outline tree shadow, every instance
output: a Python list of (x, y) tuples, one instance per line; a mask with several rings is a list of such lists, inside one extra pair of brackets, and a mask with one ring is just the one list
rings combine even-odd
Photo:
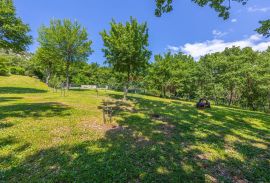
[(61, 116), (65, 116), (70, 115), (69, 111), (70, 107), (61, 103), (53, 102), (47, 102), (45, 103), (26, 103), (16, 104), (10, 105), (0, 106), (0, 112), (1, 110), (0, 116), (0, 120), (3, 120), (7, 118), (13, 117), (20, 118), (33, 117), (37, 118), (44, 117), (49, 118), (47, 117)]
[(45, 93), (49, 91), (46, 90), (38, 89), (34, 88), (30, 88), (16, 87), (0, 87), (0, 94), (18, 94), (33, 93)]
[[(6, 166), (11, 166), (9, 165), (17, 161), (17, 159), (16, 155), (18, 155), (23, 152), (30, 148), (31, 144), (28, 143), (22, 144), (20, 142), (15, 136), (10, 136), (10, 135), (4, 138), (0, 138), (0, 148), (1, 150), (5, 149), (9, 149), (9, 147), (16, 145), (14, 146), (18, 146), (11, 151), (13, 152), (9, 154), (3, 153), (5, 154), (0, 154), (0, 164), (1, 168), (2, 168)], [(3, 182), (2, 177), (3, 179), (2, 171), (0, 171), (0, 177), (1, 175), (0, 181)]]
[(0, 97), (0, 102), (6, 102), (13, 101), (21, 99), (23, 99), (23, 97)]
[[(5, 171), (0, 171), (1, 177), (12, 182), (29, 181), (36, 182), (44, 180), (55, 182), (210, 182), (270, 182), (268, 161), (269, 157), (269, 141), (267, 131), (263, 125), (269, 125), (269, 116), (260, 115), (251, 112), (251, 114), (224, 110), (217, 108), (202, 111), (198, 110), (191, 104), (182, 103), (177, 101), (162, 101), (137, 97), (128, 97), (134, 104), (134, 111), (119, 107), (114, 113), (119, 125), (108, 130), (103, 138), (95, 141), (86, 141), (71, 145), (63, 145), (41, 150), (26, 158), (23, 162)], [(261, 128), (245, 121), (244, 117), (251, 117), (261, 121)], [(120, 99), (118, 95), (111, 95), (112, 98)]]
[(9, 122), (10, 123), (5, 122), (5, 123), (0, 122), (0, 130), (6, 128), (8, 128), (14, 126), (14, 124)]

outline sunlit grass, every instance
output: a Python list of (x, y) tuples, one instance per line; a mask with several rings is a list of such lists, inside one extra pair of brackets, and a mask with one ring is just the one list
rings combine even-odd
[(270, 138), (270, 116), (263, 113), (215, 106), (208, 110), (197, 110), (193, 103), (134, 94), (129, 96), (129, 102), (119, 104), (119, 108), (113, 112), (113, 124), (103, 124), (102, 112), (98, 107), (104, 98), (118, 99), (122, 97), (122, 93), (110, 91), (100, 91), (98, 98), (95, 91), (69, 91), (66, 97), (62, 97), (60, 92), (55, 93), (44, 84), (33, 78), (17, 76), (0, 77), (0, 182), (131, 182), (212, 182), (216, 181), (235, 182), (239, 181), (262, 182), (270, 182), (270, 152), (269, 148)]

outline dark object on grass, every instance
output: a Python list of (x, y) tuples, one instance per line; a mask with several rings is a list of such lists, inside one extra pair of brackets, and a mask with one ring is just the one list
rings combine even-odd
[(197, 108), (200, 109), (211, 108), (210, 102), (208, 102), (208, 100), (204, 98), (203, 98), (201, 99), (200, 99), (198, 103), (196, 105)]

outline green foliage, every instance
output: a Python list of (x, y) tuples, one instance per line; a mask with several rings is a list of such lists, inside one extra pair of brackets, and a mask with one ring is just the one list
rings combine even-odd
[(155, 61), (150, 66), (147, 73), (144, 78), (145, 88), (152, 94), (157, 94), (157, 90), (162, 97), (178, 97), (186, 99), (203, 98), (208, 98), (212, 100), (217, 104), (230, 105), (238, 106), (255, 110), (261, 110), (268, 111), (270, 108), (270, 91), (269, 87), (270, 75), (270, 57), (269, 53), (270, 49), (262, 53), (256, 52), (249, 48), (240, 49), (239, 47), (234, 47), (230, 48), (226, 48), (223, 52), (210, 54), (203, 57), (196, 63), (192, 58), (181, 53), (173, 55), (167, 52), (164, 56), (158, 55), (155, 56)]
[(262, 21), (258, 22), (261, 24), (261, 27), (257, 28), (256, 31), (261, 34), (267, 37), (270, 37), (270, 20), (264, 20), (266, 21)]
[(53, 75), (50, 79), (49, 81), (48, 79), (48, 85), (53, 88), (55, 89), (60, 88), (62, 83), (63, 83), (64, 79), (64, 77), (61, 77), (60, 75), (60, 77), (56, 75)]
[(29, 59), (31, 58), (31, 54), (21, 52), (20, 54), (12, 52), (7, 53), (5, 52), (1, 52), (0, 50), (0, 58), (4, 60), (5, 60), (5, 64), (4, 64), (10, 74), (21, 75), (28, 75), (29, 73), (29, 69), (31, 64)]
[(25, 69), (21, 67), (12, 66), (11, 68), (10, 66), (10, 73), (16, 75), (24, 75), (25, 73)]
[[(231, 2), (237, 2), (243, 4), (241, 5), (246, 5), (249, 0), (190, 0), (193, 2), (202, 7), (208, 6), (213, 9), (217, 12), (219, 17), (221, 17), (225, 20), (229, 18), (230, 14), (231, 4)], [(173, 9), (173, 0), (155, 0), (156, 4), (155, 15), (159, 17), (162, 16), (163, 13), (167, 13), (172, 11)], [(261, 34), (267, 37), (269, 37), (270, 35), (270, 20), (268, 19), (269, 20), (259, 21), (259, 22), (261, 25), (261, 27), (257, 28), (256, 31)]]
[(91, 64), (78, 62), (76, 65), (73, 65), (72, 70), (72, 76), (71, 80), (73, 84), (78, 85), (90, 85), (88, 84), (94, 85), (98, 85), (99, 81), (98, 81), (100, 77), (99, 76), (99, 69), (100, 69), (99, 65), (95, 63)]
[(61, 75), (62, 71), (63, 71), (62, 66), (61, 58), (55, 51), (50, 48), (46, 47), (39, 47), (36, 52), (32, 58), (32, 60), (39, 68), (42, 72), (43, 73), (43, 77), (42, 79), (46, 82), (44, 83), (49, 84), (49, 81), (52, 76), (56, 74)]
[(169, 12), (173, 10), (173, 8), (172, 4), (173, 0), (156, 0), (156, 4), (155, 15), (159, 17), (164, 13), (165, 13)]
[[(67, 89), (69, 87), (70, 69), (71, 64), (75, 62), (83, 61), (87, 61), (88, 57), (92, 52), (91, 47), (92, 41), (88, 40), (88, 35), (86, 29), (81, 27), (81, 26), (77, 21), (71, 22), (70, 20), (64, 19), (63, 21), (59, 20), (51, 20), (49, 27), (42, 26), (39, 31), (39, 36), (38, 40), (44, 52), (46, 57), (51, 57), (50, 53), (57, 53), (51, 55), (57, 55), (57, 58), (61, 58), (65, 63), (66, 85)], [(52, 60), (46, 58), (47, 61), (52, 62)]]
[(129, 83), (131, 79), (135, 74), (137, 75), (145, 69), (148, 64), (148, 60), (150, 59), (151, 53), (148, 49), (148, 30), (147, 23), (139, 24), (136, 19), (131, 18), (129, 22), (124, 23), (126, 24), (117, 23), (113, 20), (111, 23), (111, 28), (109, 32), (104, 31), (100, 33), (104, 42), (104, 46), (103, 51), (106, 58), (106, 62), (117, 72), (121, 72), (126, 73), (126, 86), (125, 90), (126, 90), (124, 97), (126, 97), (126, 91), (127, 93)]
[[(220, 1), (214, 0), (193, 0), (191, 1), (202, 7), (209, 6), (215, 10), (219, 15), (219, 17), (221, 17), (224, 19), (228, 19), (230, 14), (229, 11), (231, 7), (231, 1), (237, 2), (242, 4), (244, 5), (249, 1), (247, 0), (218, 0)], [(164, 13), (165, 13), (169, 12), (173, 10), (173, 5), (172, 7), (173, 0), (156, 0), (156, 8), (155, 12), (156, 16), (160, 16)]]
[(97, 85), (101, 87), (103, 87), (107, 86), (118, 90), (121, 88), (123, 88), (125, 80), (124, 81), (125, 75), (118, 72), (113, 72), (112, 68), (108, 67), (101, 66), (95, 63), (89, 63), (91, 64), (85, 63), (77, 63), (79, 64), (74, 64), (71, 69), (72, 77), (71, 75), (71, 80), (72, 84), (77, 85)]
[(232, 104), (250, 108), (254, 110), (260, 108), (264, 108), (270, 101), (267, 99), (269, 90), (267, 91), (268, 82), (265, 80), (270, 80), (269, 73), (269, 63), (270, 65), (269, 56), (266, 54), (268, 51), (261, 53), (255, 52), (250, 48), (241, 49), (238, 47), (228, 48), (223, 52), (207, 55), (199, 60), (199, 73), (203, 73), (202, 75), (198, 75), (198, 80), (200, 88), (201, 96), (206, 96), (215, 99), (217, 104), (220, 99), (222, 103), (227, 102), (228, 106)]
[(26, 50), (28, 45), (32, 43), (32, 37), (27, 34), (30, 30), (30, 29), (28, 25), (24, 24), (20, 18), (16, 16), (15, 8), (12, 0), (0, 0), (0, 48), (3, 49), (7, 50), (11, 50), (15, 52), (20, 52)]
[(0, 56), (0, 76), (6, 76), (10, 74), (9, 67), (8, 66), (8, 62), (7, 58)]
[(155, 56), (155, 61), (149, 69), (149, 73), (145, 79), (148, 85), (148, 89), (154, 89), (159, 90), (161, 95), (165, 97), (168, 90), (169, 95), (190, 98), (194, 97), (194, 73), (196, 67), (195, 62), (192, 57), (185, 55), (181, 53), (174, 55), (168, 53), (163, 56), (159, 55)]

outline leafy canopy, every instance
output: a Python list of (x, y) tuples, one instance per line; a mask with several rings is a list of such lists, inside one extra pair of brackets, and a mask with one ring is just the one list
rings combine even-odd
[[(209, 6), (215, 10), (219, 15), (219, 17), (221, 17), (224, 19), (228, 19), (230, 14), (229, 11), (231, 7), (231, 1), (242, 3), (244, 5), (249, 1), (247, 0), (190, 0), (193, 2), (197, 4), (202, 7)], [(173, 10), (173, 5), (172, 7), (173, 0), (156, 0), (156, 8), (155, 12), (156, 16), (160, 16), (164, 13), (165, 13), (169, 12)]]
[(14, 52), (19, 52), (24, 51), (26, 50), (28, 45), (32, 43), (32, 37), (27, 34), (30, 30), (29, 26), (26, 24), (24, 24), (20, 18), (16, 16), (16, 13), (14, 5), (12, 0), (0, 0), (0, 48), (7, 50), (11, 50)]
[(256, 29), (256, 31), (264, 36), (269, 37), (270, 37), (270, 20), (264, 20), (266, 21), (262, 21), (258, 22), (262, 25), (260, 27)]
[(71, 62), (80, 61), (86, 61), (89, 55), (93, 52), (91, 48), (92, 41), (88, 39), (88, 35), (86, 29), (81, 27), (81, 26), (77, 21), (73, 22), (69, 20), (66, 19), (62, 20), (51, 20), (49, 27), (42, 26), (39, 31), (39, 36), (38, 40), (40, 45), (48, 50), (53, 50), (65, 61)]
[(77, 21), (73, 22), (69, 20), (66, 19), (62, 20), (51, 20), (49, 27), (42, 26), (39, 31), (39, 36), (38, 40), (43, 50), (46, 50), (45, 54), (49, 57), (50, 52), (54, 52), (58, 57), (65, 62), (66, 72), (66, 83), (67, 89), (69, 86), (69, 77), (70, 79), (69, 73), (70, 65), (74, 62), (78, 62), (87, 61), (89, 55), (93, 52), (91, 48), (92, 41), (88, 39), (88, 35), (86, 29), (81, 27), (81, 26)]
[(148, 30), (147, 23), (139, 24), (136, 19), (131, 18), (130, 21), (125, 23), (127, 24), (117, 23), (113, 20), (111, 23), (111, 30), (108, 32), (104, 31), (100, 33), (104, 42), (104, 48), (102, 49), (106, 58), (106, 63), (112, 66), (115, 71), (124, 72), (130, 74), (135, 73), (140, 71), (147, 66), (149, 60), (152, 53), (148, 49)]

